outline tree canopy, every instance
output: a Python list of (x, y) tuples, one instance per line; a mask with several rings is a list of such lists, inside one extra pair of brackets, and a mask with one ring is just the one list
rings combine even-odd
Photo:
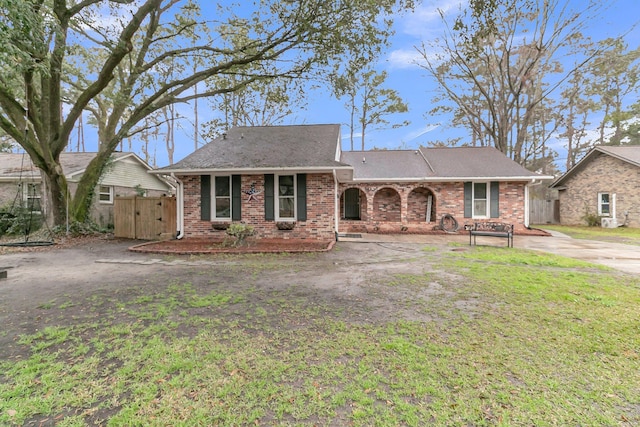
[[(472, 145), (492, 145), (521, 164), (533, 170), (553, 171), (557, 153), (549, 142), (563, 140), (568, 153), (566, 167), (571, 167), (578, 156), (595, 143), (604, 143), (604, 128), (615, 128), (610, 143), (631, 140), (626, 122), (633, 113), (622, 99), (638, 88), (638, 55), (636, 50), (629, 51), (619, 37), (595, 42), (584, 35), (607, 5), (593, 0), (578, 5), (568, 0), (471, 0), (468, 8), (452, 20), (442, 14), (446, 28), (444, 36), (432, 42), (424, 42), (418, 49), (422, 59), (419, 63), (440, 85), (434, 97), (434, 107), (428, 114), (448, 114), (454, 126), (464, 127), (470, 132)], [(599, 129), (601, 134), (598, 140), (587, 138), (587, 128), (590, 124)], [(603, 111), (600, 123), (594, 125), (589, 121)]]
[[(190, 102), (195, 99), (235, 92), (257, 81), (279, 78), (317, 78), (333, 71), (344, 58), (375, 57), (390, 35), (390, 18), (397, 9), (412, 5), (389, 0), (374, 1), (346, 0), (327, 2), (311, 0), (270, 1), (247, 4), (207, 4), (206, 11), (191, 0), (85, 0), (74, 2), (63, 0), (0, 0), (5, 12), (0, 15), (0, 36), (8, 42), (0, 46), (0, 128), (23, 148), (44, 175), (54, 224), (64, 222), (67, 199), (71, 217), (79, 222), (86, 219), (96, 184), (112, 153), (124, 139), (144, 130), (150, 119), (163, 121), (163, 108)], [(69, 145), (71, 133), (84, 111), (88, 111), (99, 130), (99, 152), (84, 174), (74, 195), (69, 195), (68, 186), (59, 162), (60, 153)], [(200, 82), (202, 90), (194, 90)]]

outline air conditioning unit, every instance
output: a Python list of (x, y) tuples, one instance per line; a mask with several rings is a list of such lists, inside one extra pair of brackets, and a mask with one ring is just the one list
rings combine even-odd
[(601, 227), (604, 228), (617, 228), (617, 220), (616, 218), (608, 217), (605, 217), (601, 218)]

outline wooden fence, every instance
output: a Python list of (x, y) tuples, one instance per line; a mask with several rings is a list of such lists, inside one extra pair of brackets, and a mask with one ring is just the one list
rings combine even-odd
[(128, 238), (146, 240), (159, 240), (173, 238), (176, 236), (177, 225), (176, 220), (176, 199), (172, 197), (139, 197), (116, 197), (114, 205), (114, 233), (115, 237)]
[(530, 201), (529, 217), (529, 221), (531, 225), (542, 224), (555, 224), (559, 223), (559, 200), (534, 199)]

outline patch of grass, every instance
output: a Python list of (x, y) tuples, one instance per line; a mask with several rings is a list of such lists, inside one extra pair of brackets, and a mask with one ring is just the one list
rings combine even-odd
[(636, 245), (640, 245), (640, 228), (619, 227), (611, 229), (598, 227), (576, 226), (544, 225), (539, 228), (558, 231), (577, 239), (599, 240), (601, 241), (612, 242)]
[[(348, 309), (302, 293), (303, 284), (272, 292), (251, 286), (236, 293), (178, 282), (150, 293), (119, 300), (93, 299), (93, 303), (111, 311), (99, 321), (47, 327), (36, 333), (20, 337), (19, 344), (30, 350), (29, 358), (0, 362), (0, 425), (37, 424), (44, 419), (56, 419), (56, 425), (355, 425), (437, 425), (633, 425), (639, 423), (640, 383), (637, 309), (640, 304), (640, 283), (638, 279), (574, 260), (515, 249), (480, 247), (468, 250), (444, 252), (425, 274), (406, 273), (377, 277), (379, 291), (401, 295), (400, 301), (447, 313), (434, 322), (397, 318), (383, 322), (351, 321), (336, 314)], [(471, 313), (459, 303), (472, 300), (477, 308)], [(243, 271), (249, 281), (255, 272), (251, 266)], [(273, 262), (267, 258), (258, 262), (259, 269)], [(437, 282), (439, 293), (426, 292)], [(248, 295), (261, 292), (260, 298), (251, 300)]]

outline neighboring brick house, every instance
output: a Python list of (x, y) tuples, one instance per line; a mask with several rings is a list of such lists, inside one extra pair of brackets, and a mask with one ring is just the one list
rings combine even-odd
[(520, 231), (528, 225), (528, 185), (541, 179), (549, 179), (526, 170), (493, 148), (422, 148), (418, 150), (387, 150), (356, 152), (341, 152), (340, 125), (296, 125), (291, 126), (237, 127), (173, 165), (150, 172), (169, 175), (178, 180), (178, 236), (197, 237), (221, 235), (231, 222), (242, 222), (255, 227), (258, 237), (334, 239), (337, 233), (362, 232), (406, 232), (425, 233), (435, 230), (445, 214), (453, 216), (461, 226), (475, 220), (512, 222)]
[[(112, 160), (105, 170), (95, 190), (95, 195), (91, 211), (91, 217), (97, 223), (103, 226), (114, 225), (113, 208), (115, 197), (136, 195), (157, 196), (173, 194), (174, 188), (164, 178), (148, 174), (150, 166), (135, 154), (130, 152), (117, 152), (112, 155)], [(6, 207), (20, 203), (40, 212), (42, 201), (42, 179), (39, 168), (34, 166), (27, 154), (0, 153), (0, 206)], [(68, 183), (70, 192), (73, 194), (81, 177), (89, 163), (98, 154), (94, 152), (63, 152), (60, 156), (60, 163)]]
[(560, 211), (560, 223), (567, 225), (586, 225), (585, 217), (589, 215), (596, 215), (605, 218), (604, 225), (613, 227), (623, 225), (631, 227), (640, 227), (640, 146), (596, 146), (584, 158), (550, 186), (558, 190)]

